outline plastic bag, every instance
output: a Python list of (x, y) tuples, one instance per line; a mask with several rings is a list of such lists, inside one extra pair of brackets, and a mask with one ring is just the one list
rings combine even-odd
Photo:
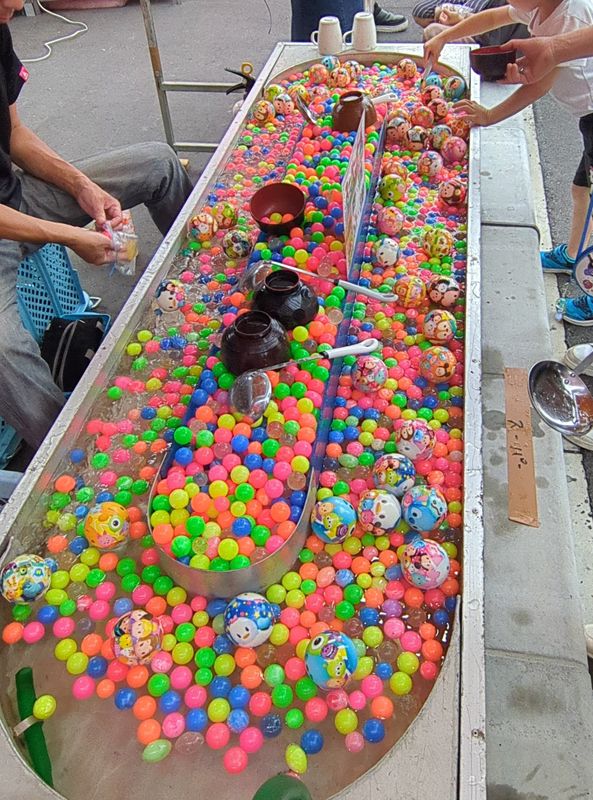
[(112, 267), (122, 274), (128, 276), (134, 276), (136, 267), (136, 261), (138, 253), (138, 238), (136, 234), (130, 211), (126, 210), (122, 212), (122, 223), (117, 229), (113, 229), (110, 223), (106, 222), (102, 227), (102, 232), (106, 233), (112, 241), (114, 250), (116, 251), (116, 257)]

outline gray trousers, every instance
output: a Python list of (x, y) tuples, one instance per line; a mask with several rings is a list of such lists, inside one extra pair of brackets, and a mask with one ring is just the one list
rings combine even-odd
[[(17, 430), (30, 446), (38, 448), (65, 403), (64, 395), (53, 382), (49, 368), (41, 357), (38, 345), (22, 325), (16, 303), (16, 276), (21, 259), (32, 249), (17, 242), (0, 239), (0, 417)], [(163, 143), (148, 143), (123, 148), (76, 162), (75, 166), (100, 186), (119, 200), (123, 209), (145, 204), (154, 222), (163, 234), (167, 232), (191, 191), (191, 182), (173, 150)], [(37, 218), (80, 226), (86, 225), (90, 220), (71, 196), (59, 189), (25, 173), (21, 173), (22, 195), (21, 211)]]

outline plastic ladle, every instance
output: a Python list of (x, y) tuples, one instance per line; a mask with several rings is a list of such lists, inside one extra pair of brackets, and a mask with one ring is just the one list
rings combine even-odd
[(539, 361), (529, 371), (528, 388), (531, 403), (543, 421), (555, 430), (563, 434), (582, 435), (589, 433), (593, 427), (593, 396), (579, 375), (593, 363), (593, 349), (592, 352), (572, 370), (563, 364), (550, 360)]
[(255, 421), (261, 418), (272, 398), (272, 384), (266, 371), (276, 371), (295, 364), (313, 360), (341, 358), (345, 356), (367, 354), (374, 352), (379, 346), (380, 342), (372, 337), (357, 344), (328, 350), (322, 353), (314, 353), (300, 359), (291, 360), (262, 369), (249, 371), (239, 375), (230, 390), (229, 400), (232, 408), (249, 419)]

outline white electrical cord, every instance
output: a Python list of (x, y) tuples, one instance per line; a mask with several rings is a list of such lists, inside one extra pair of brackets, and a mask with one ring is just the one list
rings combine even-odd
[(44, 13), (57, 18), (71, 25), (79, 26), (77, 30), (69, 34), (44, 42), (43, 45), (47, 51), (44, 55), (36, 58), (25, 59), (21, 59), (22, 63), (32, 63), (42, 61), (48, 58), (52, 53), (52, 45), (64, 41), (75, 38), (75, 37), (88, 31), (88, 27), (84, 22), (78, 21), (74, 21), (62, 15), (52, 11), (45, 7), (40, 0), (36, 0), (37, 4)]

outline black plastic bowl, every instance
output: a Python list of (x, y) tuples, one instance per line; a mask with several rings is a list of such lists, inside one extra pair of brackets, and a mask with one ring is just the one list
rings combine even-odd
[[(279, 235), (288, 234), (292, 228), (300, 226), (304, 219), (305, 205), (305, 196), (301, 189), (291, 183), (275, 182), (266, 185), (259, 189), (252, 197), (250, 203), (250, 211), (261, 230), (267, 233)], [(275, 212), (283, 215), (289, 214), (293, 216), (290, 221), (274, 223), (264, 222), (263, 218), (270, 218)]]
[(471, 68), (486, 81), (495, 81), (504, 78), (508, 64), (514, 63), (516, 60), (517, 51), (513, 49), (509, 50), (504, 50), (498, 46), (480, 48), (470, 51), (470, 60)]

